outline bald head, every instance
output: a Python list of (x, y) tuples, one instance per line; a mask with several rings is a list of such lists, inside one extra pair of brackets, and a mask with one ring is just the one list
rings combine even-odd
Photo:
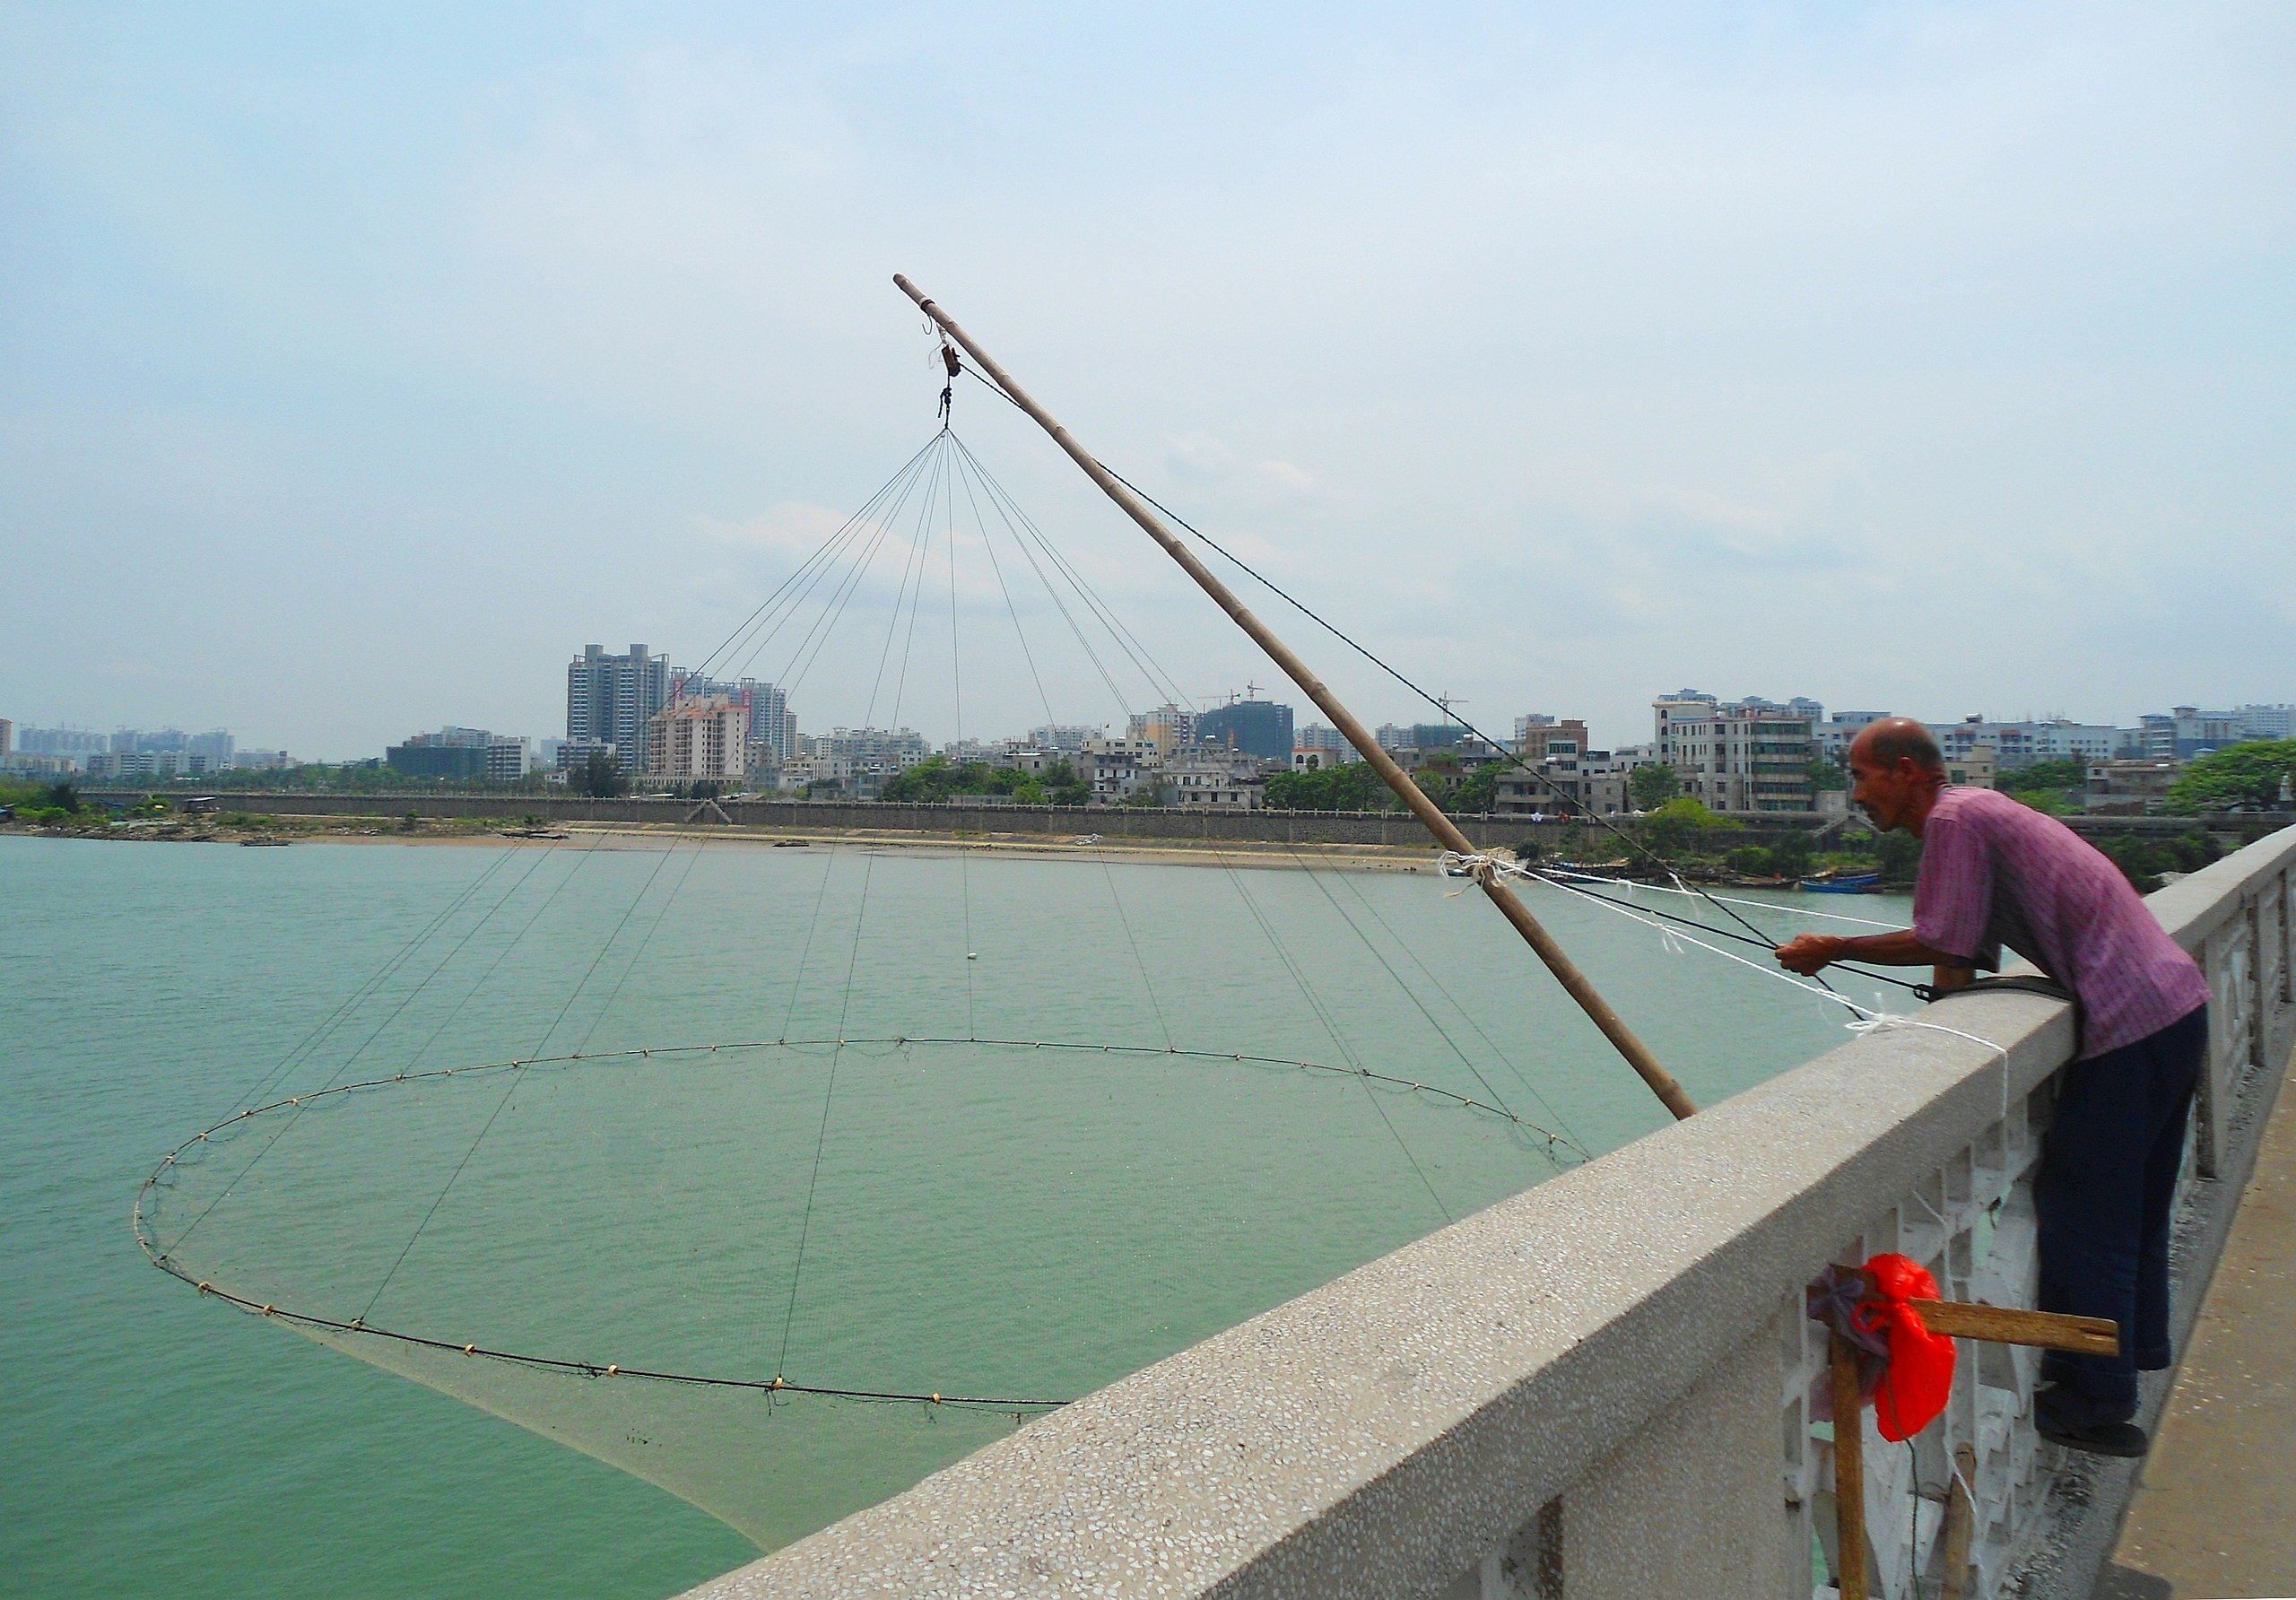
[(1895, 769), (1900, 760), (1911, 760), (1924, 773), (1943, 777), (1946, 767), (1936, 742), (1923, 725), (1908, 717), (1892, 717), (1868, 726), (1855, 737), (1848, 754), (1853, 766), (1861, 763), (1883, 770)]

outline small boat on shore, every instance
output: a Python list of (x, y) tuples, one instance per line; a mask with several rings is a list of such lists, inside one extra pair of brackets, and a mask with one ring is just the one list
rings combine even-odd
[(1877, 872), (1803, 879), (1799, 886), (1803, 891), (1821, 893), (1867, 893), (1879, 891), (1881, 874)]

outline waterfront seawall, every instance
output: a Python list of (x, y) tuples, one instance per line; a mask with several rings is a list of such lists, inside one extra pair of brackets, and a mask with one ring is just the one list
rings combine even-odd
[[(1899, 1248), (1929, 1265), (1950, 1296), (2031, 1305), (2035, 1268), (2030, 1183), (2057, 1077), (2074, 1048), (2070, 1007), (2035, 996), (1997, 993), (1952, 1000), (1918, 1018), (1947, 1028), (1886, 1028), (1472, 1217), (1110, 1386), (870, 1509), (692, 1592), (702, 1600), (827, 1594), (1530, 1597), (1810, 1596), (1814, 1547), (1831, 1536), (1831, 1445), (1813, 1430), (1805, 1406), (1823, 1347), (1801, 1311), (1800, 1287), (1827, 1263)], [(1867, 1428), (1868, 1516), (1880, 1593), (1899, 1600), (1941, 1576), (1938, 1505), (1954, 1445), (1977, 1451), (1970, 1595), (2088, 1596), (2132, 1475), (2042, 1446), (2030, 1427), (2035, 1352), (1965, 1345), (1951, 1404), (1912, 1462)], [(2153, 912), (2208, 972), (2215, 1022), (2180, 1199), (2176, 1270), (2180, 1351), (2231, 1219), (2296, 1027), (2289, 956), (2296, 829), (2257, 842), (2152, 897)]]
[[(1375, 812), (1220, 811), (1157, 808), (886, 804), (864, 802), (744, 799), (714, 803), (729, 824), (738, 828), (796, 832), (897, 832), (1064, 838), (1092, 834), (1113, 839), (1431, 848), (1425, 829), (1407, 813)], [(531, 814), (550, 822), (670, 826), (695, 813), (697, 802), (649, 796), (607, 799), (517, 792), (491, 794), (415, 791), (212, 791), (222, 810), (270, 815), (517, 819)], [(1478, 847), (1506, 847), (1531, 839), (1554, 849), (1572, 829), (1581, 830), (1586, 851), (1608, 857), (1626, 848), (1589, 824), (1467, 813), (1453, 819)], [(2200, 817), (2073, 817), (2065, 820), (2085, 835), (2130, 834), (2171, 838), (2198, 829), (2233, 836), (2276, 820), (2250, 813), (2221, 813)], [(1761, 844), (1839, 821), (1810, 813), (1738, 813), (1732, 843)], [(87, 800), (134, 803), (155, 793), (178, 801), (194, 789), (84, 788)]]

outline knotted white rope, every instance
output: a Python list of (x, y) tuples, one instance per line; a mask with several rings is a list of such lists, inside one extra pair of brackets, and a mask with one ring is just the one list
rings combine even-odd
[[(1819, 999), (1837, 1004), (1855, 1013), (1844, 1027), (1860, 1038), (1900, 1028), (1913, 1028), (1944, 1033), (1981, 1046), (1999, 1057), (2002, 1069), (2002, 1118), (2006, 1121), (2010, 1101), (2009, 1052), (1999, 1043), (1956, 1028), (1866, 1005), (1840, 993), (1807, 981), (1792, 973), (1761, 963), (1694, 936), (1634, 907), (1604, 896), (1578, 895), (1574, 898), (1599, 904), (1658, 934), (1663, 947), (1674, 954), (1688, 944)], [(1448, 875), (1467, 875), (1485, 883), (1495, 878), (1519, 878), (1568, 891), (1568, 883), (1535, 868), (1484, 854), (1445, 851), (1439, 864)], [(1597, 880), (1630, 886), (1627, 880)]]

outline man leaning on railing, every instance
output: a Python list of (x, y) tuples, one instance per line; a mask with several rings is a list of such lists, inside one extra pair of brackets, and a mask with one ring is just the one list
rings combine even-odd
[(1881, 831), (1902, 828), (1925, 841), (1912, 929), (1857, 938), (1805, 934), (1775, 952), (1782, 966), (1808, 977), (1836, 961), (1934, 967), (1940, 992), (1965, 986), (1976, 969), (1997, 970), (2005, 944), (2071, 990), (2078, 1008), (2080, 1039), (2074, 1065), (2066, 1073), (2037, 1178), (2041, 1309), (2112, 1319), (2125, 1331), (2118, 1356), (2048, 1352), (2035, 1421), (2041, 1436), (2066, 1447), (2109, 1456), (2142, 1456), (2149, 1441), (2136, 1422), (2138, 1371), (2170, 1365), (2168, 1262), (2170, 1211), (2190, 1106), (2205, 1047), (2208, 987), (2197, 966), (2164, 932), (2116, 865), (2061, 822), (1993, 790), (1949, 786), (1940, 749), (1918, 722), (1892, 717), (1865, 728), (1849, 749), (1854, 801)]

